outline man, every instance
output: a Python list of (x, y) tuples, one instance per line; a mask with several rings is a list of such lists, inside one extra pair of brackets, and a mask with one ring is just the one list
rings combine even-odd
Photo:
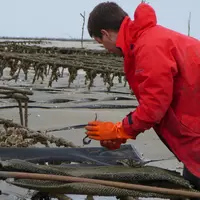
[(184, 165), (184, 177), (190, 181), (195, 185), (197, 189), (200, 189), (200, 42), (196, 39), (187, 36), (166, 28), (157, 24), (157, 19), (154, 9), (148, 4), (142, 3), (136, 8), (133, 22), (129, 17), (126, 12), (116, 4), (111, 2), (105, 2), (96, 6), (90, 14), (88, 22), (88, 29), (90, 36), (110, 51), (124, 57), (124, 70), (126, 78), (140, 105), (134, 111), (130, 113), (120, 122), (115, 123), (111, 122), (95, 121), (89, 122), (86, 128), (89, 138), (100, 141), (102, 146), (112, 149), (120, 148), (120, 145), (130, 139), (136, 139), (137, 135), (153, 127), (159, 137)]

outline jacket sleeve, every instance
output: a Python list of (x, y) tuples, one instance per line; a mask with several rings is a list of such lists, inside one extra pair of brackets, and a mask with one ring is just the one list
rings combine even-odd
[(123, 120), (123, 126), (126, 132), (132, 135), (134, 139), (139, 133), (143, 132), (148, 129), (152, 128), (154, 125), (159, 124), (161, 120), (164, 116), (170, 105), (172, 101), (173, 95), (173, 77), (177, 72), (177, 68), (176, 63), (171, 53), (170, 49), (165, 49), (159, 46), (150, 45), (148, 46), (144, 46), (138, 50), (135, 56), (135, 63), (136, 69), (135, 73), (134, 78), (138, 86), (139, 98), (139, 105), (136, 110), (130, 113)]

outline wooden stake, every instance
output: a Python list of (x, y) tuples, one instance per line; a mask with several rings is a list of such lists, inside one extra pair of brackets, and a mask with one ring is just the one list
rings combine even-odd
[(190, 36), (191, 22), (191, 12), (189, 13), (188, 26), (188, 36)]
[(83, 37), (84, 33), (85, 19), (85, 10), (83, 14), (81, 12), (80, 14), (83, 19), (82, 31), (81, 42), (81, 46), (83, 49)]

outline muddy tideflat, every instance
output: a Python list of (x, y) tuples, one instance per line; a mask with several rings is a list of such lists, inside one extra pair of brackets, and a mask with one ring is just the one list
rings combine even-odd
[[(10, 86), (25, 86), (31, 88), (34, 93), (30, 98), (29, 106), (43, 106), (52, 107), (51, 109), (37, 108), (28, 108), (29, 120), (28, 124), (31, 129), (37, 130), (41, 129), (60, 128), (64, 127), (68, 125), (84, 124), (94, 119), (96, 112), (99, 120), (116, 122), (122, 120), (124, 116), (134, 109), (129, 108), (123, 109), (68, 109), (63, 107), (74, 105), (110, 104), (127, 105), (132, 105), (137, 106), (138, 104), (134, 96), (130, 95), (130, 91), (128, 86), (125, 87), (116, 80), (115, 79), (115, 84), (111, 89), (111, 91), (115, 91), (119, 93), (107, 93), (106, 88), (101, 77), (97, 76), (94, 82), (94, 88), (93, 86), (89, 92), (84, 83), (84, 71), (80, 70), (76, 80), (72, 83), (70, 88), (68, 88), (68, 71), (65, 69), (63, 78), (59, 78), (57, 83), (53, 81), (52, 88), (48, 88), (48, 76), (45, 80), (42, 85), (38, 79), (32, 86), (33, 71), (30, 71), (28, 75), (29, 77), (27, 81), (24, 81), (24, 74), (20, 74), (20, 78), (15, 84), (14, 80), (8, 81), (1, 81), (0, 84), (6, 84)], [(173, 170), (182, 171), (182, 164), (177, 161), (172, 154), (159, 139), (156, 135), (152, 128), (144, 133), (140, 134), (135, 141), (129, 139), (128, 144), (134, 144), (137, 149), (142, 153), (145, 158), (150, 159), (165, 159), (169, 158), (169, 160), (159, 162), (151, 163), (151, 165), (162, 167)], [(85, 129), (74, 130), (60, 131), (53, 133), (55, 136), (62, 137), (71, 141), (76, 145), (82, 145), (82, 139), (85, 135)], [(9, 108), (5, 109), (1, 109), (1, 118), (13, 119), (15, 122), (19, 123), (20, 121), (18, 108)], [(12, 191), (22, 195), (26, 194), (26, 190), (12, 186), (7, 187), (6, 183), (1, 183), (0, 187), (4, 193), (4, 191)], [(63, 42), (55, 41), (50, 44), (45, 44), (49, 46), (76, 47), (80, 47), (80, 42)], [(2, 99), (0, 102), (0, 106), (17, 105), (15, 101)], [(101, 48), (94, 44), (86, 43), (85, 45), (89, 48)], [(88, 146), (100, 146), (98, 141), (93, 141)], [(73, 197), (73, 199), (79, 199), (83, 198), (78, 195)], [(111, 199), (113, 198), (102, 198), (96, 199)], [(5, 70), (5, 76), (9, 72)]]

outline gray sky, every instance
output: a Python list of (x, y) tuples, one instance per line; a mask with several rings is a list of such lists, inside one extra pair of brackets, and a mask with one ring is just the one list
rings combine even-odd
[[(86, 26), (87, 24), (88, 15), (94, 6), (104, 1), (100, 0), (32, 0), (0, 0), (1, 9), (0, 14), (0, 36), (29, 37), (62, 37), (69, 38), (70, 36), (74, 38), (81, 38), (82, 19), (80, 15), (80, 12), (86, 11)], [(186, 34), (188, 29), (187, 24), (189, 14), (190, 10), (192, 12), (191, 25), (191, 35), (199, 39), (200, 39), (200, 0), (147, 0), (156, 11), (158, 19), (158, 23), (169, 28), (180, 32)], [(112, 0), (124, 8), (132, 19), (136, 7), (140, 2), (140, 0)], [(89, 38), (86, 27), (85, 25), (84, 38)]]

